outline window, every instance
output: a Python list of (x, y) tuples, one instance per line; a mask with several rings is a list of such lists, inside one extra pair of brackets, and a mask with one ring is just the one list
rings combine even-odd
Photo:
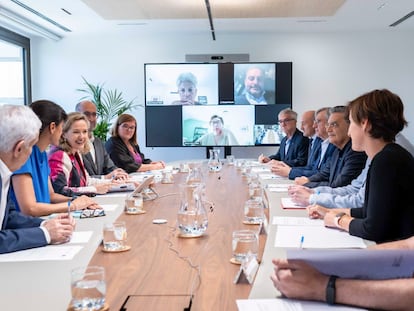
[(0, 104), (25, 104), (27, 105), (31, 103), (31, 91), (30, 68), (30, 40), (4, 28), (0, 27)]

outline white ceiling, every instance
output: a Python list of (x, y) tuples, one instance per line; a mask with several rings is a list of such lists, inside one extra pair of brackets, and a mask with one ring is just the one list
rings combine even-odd
[[(210, 4), (216, 36), (229, 33), (298, 32), (363, 31), (377, 30), (388, 31), (414, 30), (414, 17), (409, 18), (404, 22), (394, 28), (388, 26), (414, 10), (414, 0), (210, 0)], [(92, 33), (128, 31), (151, 33), (163, 32), (196, 33), (210, 34), (210, 25), (204, 0), (154, 0), (150, 1), (136, 0), (17, 0), (72, 31), (66, 32), (18, 5), (12, 0), (0, 0), (0, 12), (5, 9), (11, 11), (36, 23), (63, 37)], [(0, 17), (0, 26), (3, 21)]]

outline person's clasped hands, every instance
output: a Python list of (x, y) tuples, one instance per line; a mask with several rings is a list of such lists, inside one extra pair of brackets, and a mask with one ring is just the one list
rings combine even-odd
[(335, 219), (337, 215), (338, 211), (338, 209), (334, 209), (334, 210), (321, 206), (317, 204), (312, 204), (314, 205), (309, 205), (307, 208), (308, 214), (311, 219), (322, 219), (324, 220), (324, 224), (327, 228), (328, 227), (336, 228), (337, 226), (335, 223)]
[(271, 171), (277, 175), (281, 176), (286, 177), (288, 176), (291, 170), (291, 167), (282, 161), (279, 161), (273, 160), (269, 162), (271, 165)]
[(167, 166), (166, 165), (164, 161), (154, 161), (150, 163), (152, 164), (150, 165), (153, 165), (153, 169), (155, 170), (159, 169), (163, 169)]
[(124, 171), (124, 170), (120, 168), (117, 168), (110, 173), (104, 176), (106, 180), (107, 179), (110, 179), (116, 181), (125, 181), (129, 179), (129, 177), (128, 173)]
[(310, 195), (314, 193), (314, 190), (307, 187), (296, 185), (291, 185), (293, 186), (289, 186), (288, 191), (289, 196), (292, 198), (292, 201), (303, 206), (305, 206), (309, 205), (309, 201)]
[(56, 218), (46, 220), (40, 225), (47, 230), (50, 239), (49, 244), (60, 244), (65, 243), (70, 241), (71, 237), (76, 225), (76, 223), (73, 217), (67, 213), (59, 213)]
[(91, 198), (85, 195), (82, 195), (73, 200), (70, 205), (71, 211), (81, 210), (86, 209), (95, 209), (100, 208), (102, 207)]
[(325, 300), (325, 291), (329, 277), (321, 273), (303, 261), (280, 259), (273, 259), (274, 269), (271, 279), (274, 285), (285, 297), (290, 298), (308, 300), (315, 300), (315, 299), (323, 301)]

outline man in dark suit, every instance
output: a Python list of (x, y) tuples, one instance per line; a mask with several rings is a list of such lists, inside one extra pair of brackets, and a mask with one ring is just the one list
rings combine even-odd
[(351, 147), (352, 143), (350, 137), (348, 136), (349, 120), (349, 114), (347, 108), (344, 106), (337, 106), (330, 109), (330, 114), (326, 127), (330, 143), (336, 146), (337, 149), (334, 151), (330, 160), (324, 168), (314, 175), (307, 177), (299, 177), (295, 179), (295, 184), (303, 185), (312, 188), (319, 186), (329, 186), (333, 188), (347, 185), (360, 174), (365, 165), (367, 157), (365, 153), (353, 151)]
[(93, 136), (93, 130), (95, 129), (97, 122), (97, 109), (95, 104), (90, 101), (86, 100), (76, 104), (76, 111), (84, 114), (87, 118), (89, 122), (89, 134), (90, 152), (82, 156), (85, 168), (88, 172), (90, 176), (99, 178), (103, 176), (108, 179), (125, 179), (129, 176), (121, 169), (116, 167), (107, 153), (103, 143), (99, 138)]
[(301, 176), (310, 176), (318, 172), (322, 168), (323, 168), (330, 159), (333, 152), (336, 148), (334, 145), (329, 143), (328, 136), (325, 126), (328, 120), (329, 108), (325, 107), (318, 110), (316, 112), (310, 111), (305, 112), (302, 117), (301, 128), (305, 136), (310, 138), (310, 140), (307, 165), (300, 167), (291, 167), (280, 161), (278, 165), (272, 167), (273, 172), (280, 176), (288, 177), (292, 180)]
[(2, 105), (0, 109), (0, 155), (0, 222), (1, 226), (0, 235), (0, 253), (5, 253), (53, 244), (63, 243), (69, 241), (75, 225), (74, 219), (67, 214), (61, 214), (54, 218), (45, 220), (40, 218), (28, 216), (24, 215), (17, 211), (12, 200), (8, 196), (10, 185), (10, 179), (12, 172), (20, 168), (27, 160), (31, 153), (33, 145), (37, 142), (41, 123), (39, 119), (31, 109), (26, 106), (20, 105)]
[(281, 142), (280, 147), (277, 153), (268, 157), (260, 155), (258, 159), (259, 163), (266, 163), (273, 160), (272, 165), (277, 161), (282, 161), (291, 167), (304, 166), (306, 165), (308, 156), (309, 140), (308, 138), (303, 136), (302, 132), (297, 127), (297, 113), (289, 108), (286, 108), (279, 112), (278, 121), (281, 128), (286, 135)]

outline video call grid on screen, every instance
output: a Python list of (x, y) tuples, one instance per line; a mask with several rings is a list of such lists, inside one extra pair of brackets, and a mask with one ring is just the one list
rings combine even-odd
[[(277, 116), (280, 110), (292, 106), (292, 63), (288, 62), (278, 63), (230, 63), (208, 64), (145, 64), (146, 132), (146, 146), (152, 147), (211, 146), (243, 146), (278, 145), (283, 137), (277, 122)], [(237, 104), (238, 97), (242, 96), (247, 72), (251, 68), (258, 68), (262, 69), (264, 79), (262, 85), (267, 102), (255, 104)], [(230, 131), (236, 139), (222, 144), (203, 144), (199, 138), (213, 131), (210, 119), (214, 115), (221, 116), (224, 122), (223, 128)], [(194, 78), (197, 85), (191, 90), (197, 92), (193, 105), (182, 102), (177, 79), (182, 73), (184, 77), (190, 72)], [(187, 83), (186, 89), (191, 89), (191, 83)], [(189, 114), (197, 117), (193, 119), (189, 118)], [(200, 126), (191, 125), (193, 123)]]

